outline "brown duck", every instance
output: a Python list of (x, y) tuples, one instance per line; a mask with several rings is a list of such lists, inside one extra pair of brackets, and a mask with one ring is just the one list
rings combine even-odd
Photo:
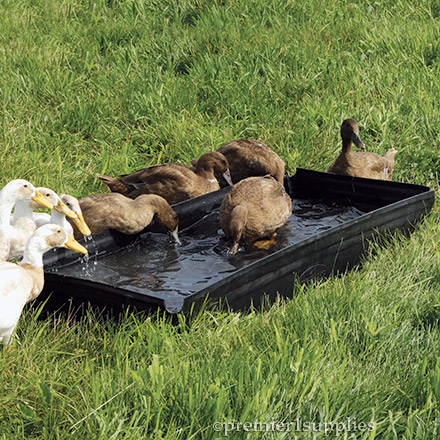
[[(133, 200), (121, 194), (115, 193), (109, 193), (105, 194), (98, 194), (85, 197), (79, 200), (79, 204), (85, 221), (94, 235), (108, 229), (113, 229), (125, 234), (130, 235), (135, 234), (141, 231), (150, 224), (153, 219), (178, 242), (178, 216), (165, 199), (159, 196), (152, 194), (144, 194)], [(72, 221), (71, 223), (74, 227), (74, 236), (79, 238), (83, 237)]]
[[(263, 177), (249, 177), (235, 184), (223, 201), (220, 210), (220, 224), (231, 246), (230, 253), (234, 254), (238, 251), (239, 242), (252, 243), (257, 247), (267, 249), (269, 245), (274, 243), (273, 239), (278, 229), (285, 224), (292, 212), (292, 204), (291, 199), (281, 184), (272, 177), (268, 175)], [(256, 242), (257, 240), (271, 236), (271, 241)]]
[[(217, 151), (225, 156), (228, 160), (233, 184), (248, 177), (257, 176), (264, 176), (268, 174), (275, 178), (279, 182), (283, 184), (285, 165), (282, 159), (272, 150), (268, 146), (261, 142), (256, 140), (240, 139), (242, 140), (234, 140), (220, 147)], [(224, 180), (217, 176), (222, 186), (226, 186)], [(198, 162), (195, 160), (191, 162), (195, 166)]]
[(229, 169), (229, 165), (227, 159), (221, 154), (217, 152), (211, 152), (202, 155), (198, 161), (194, 171), (190, 169), (187, 165), (175, 163), (157, 165), (149, 167), (121, 176), (117, 179), (97, 174), (98, 178), (104, 181), (111, 191), (120, 193), (134, 199), (141, 194), (156, 194), (161, 196), (167, 200), (169, 204), (173, 204), (209, 193), (221, 189), (215, 175), (216, 172), (222, 175), (231, 186), (232, 184)]
[(343, 121), (341, 128), (342, 146), (342, 151), (338, 157), (328, 170), (328, 172), (343, 175), (368, 178), (387, 180), (391, 180), (392, 175), (394, 168), (395, 154), (398, 152), (394, 148), (390, 150), (383, 156), (370, 152), (354, 152), (352, 149), (352, 142), (360, 149), (364, 149), (365, 147), (359, 136), (358, 123), (353, 119), (347, 119)]

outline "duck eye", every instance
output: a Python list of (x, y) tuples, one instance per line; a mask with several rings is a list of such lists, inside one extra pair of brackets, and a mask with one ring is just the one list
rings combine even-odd
[(27, 188), (29, 186), (26, 184), (24, 184), (24, 188)]

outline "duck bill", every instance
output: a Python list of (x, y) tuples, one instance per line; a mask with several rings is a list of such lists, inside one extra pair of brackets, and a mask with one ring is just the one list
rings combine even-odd
[(79, 230), (84, 236), (88, 236), (92, 233), (90, 229), (85, 221), (83, 216), (82, 213), (77, 213), (77, 218), (73, 220), (75, 224)]
[(53, 205), (37, 190), (36, 189), (34, 196), (31, 197), (31, 199), (44, 207), (49, 209), (53, 209)]
[(353, 142), (356, 146), (357, 148), (361, 149), (365, 149), (365, 145), (364, 144), (361, 140), (358, 134), (353, 132), (351, 138)]
[(181, 244), (181, 243), (178, 237), (178, 228), (177, 226), (174, 230), (169, 232), (170, 237), (172, 237), (175, 243), (179, 245)]
[(231, 177), (230, 171), (229, 169), (225, 171), (222, 175), (223, 177), (227, 182), (230, 186), (233, 186), (232, 178)]
[(88, 253), (87, 249), (78, 242), (69, 234), (68, 235), (68, 239), (66, 243), (65, 242), (64, 247), (79, 253), (86, 254)]
[(58, 212), (72, 219), (76, 219), (77, 218), (77, 214), (73, 211), (63, 202), (59, 199), (57, 205), (54, 206), (53, 209)]

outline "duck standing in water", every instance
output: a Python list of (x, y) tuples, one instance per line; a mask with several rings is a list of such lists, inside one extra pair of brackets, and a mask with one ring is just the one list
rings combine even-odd
[[(235, 254), (238, 250), (239, 242), (252, 243), (258, 248), (267, 249), (271, 245), (278, 229), (285, 224), (292, 212), (292, 201), (282, 185), (270, 175), (261, 177), (249, 177), (235, 184), (223, 201), (220, 208), (220, 224), (231, 246), (230, 253)], [(256, 241), (267, 237), (271, 237), (270, 241)]]
[(200, 157), (194, 172), (187, 165), (172, 163), (148, 167), (129, 174), (123, 175), (118, 179), (113, 178), (97, 174), (98, 178), (104, 181), (111, 191), (119, 193), (131, 198), (135, 198), (142, 194), (155, 194), (164, 198), (170, 205), (218, 190), (220, 186), (215, 176), (216, 172), (220, 173), (231, 186), (232, 184), (229, 169), (229, 165), (227, 159), (221, 154), (217, 152), (209, 152)]
[(25, 304), (34, 299), (41, 293), (44, 283), (43, 254), (54, 247), (65, 247), (81, 253), (86, 254), (87, 250), (77, 242), (70, 236), (59, 226), (50, 224), (37, 229), (29, 240), (24, 251), (23, 260), (18, 264), (7, 262), (0, 262), (0, 341), (5, 345), (9, 345), (11, 340), (12, 334), (18, 322)]
[[(242, 140), (234, 140), (220, 147), (217, 151), (225, 156), (229, 163), (231, 176), (233, 183), (237, 182), (248, 177), (270, 175), (276, 179), (279, 183), (283, 184), (285, 169), (284, 161), (272, 150), (268, 146), (261, 142), (256, 140), (240, 139)], [(219, 176), (217, 176), (221, 186), (226, 186), (224, 180)], [(192, 161), (193, 166), (197, 165), (197, 160)]]
[(360, 177), (387, 180), (391, 180), (392, 175), (394, 168), (395, 156), (397, 152), (394, 148), (390, 150), (383, 156), (370, 152), (353, 152), (352, 147), (353, 142), (359, 149), (364, 149), (365, 147), (359, 136), (358, 123), (353, 119), (347, 119), (343, 121), (341, 128), (342, 148), (341, 153), (328, 170), (327, 172), (355, 177)]
[[(143, 194), (133, 200), (119, 193), (108, 193), (88, 196), (79, 200), (79, 204), (85, 221), (89, 227), (93, 235), (108, 229), (113, 229), (128, 235), (135, 234), (141, 231), (149, 225), (154, 218), (156, 222), (171, 235), (178, 244), (178, 216), (163, 197), (153, 194)], [(74, 232), (75, 237), (81, 238), (80, 232), (76, 228)]]

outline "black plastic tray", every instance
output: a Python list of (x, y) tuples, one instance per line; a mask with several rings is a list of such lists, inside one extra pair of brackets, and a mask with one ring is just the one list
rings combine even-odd
[[(218, 241), (213, 252), (202, 250), (186, 257), (196, 260), (197, 268), (215, 273), (214, 282), (196, 280), (185, 292), (160, 287), (166, 284), (166, 274), (160, 273), (160, 264), (136, 272), (137, 262), (149, 257), (145, 252), (149, 245), (154, 246), (174, 265), (178, 265), (185, 248), (171, 243), (165, 235), (156, 233), (154, 224), (136, 236), (126, 236), (111, 230), (95, 236), (93, 242), (85, 242), (90, 254), (88, 266), (70, 250), (58, 249), (45, 255), (45, 287), (41, 296), (42, 301), (49, 297), (47, 308), (56, 309), (72, 300), (74, 305), (88, 303), (116, 311), (132, 306), (141, 309), (163, 308), (171, 313), (186, 312), (193, 304), (198, 305), (207, 300), (225, 302), (234, 309), (246, 308), (251, 304), (258, 305), (264, 294), (273, 300), (277, 294), (291, 296), (295, 279), (304, 282), (345, 271), (358, 263), (368, 248), (368, 242), (397, 230), (410, 232), (416, 223), (429, 213), (434, 203), (434, 192), (425, 186), (342, 176), (298, 168), (295, 176), (285, 179), (285, 186), (293, 201), (298, 217), (294, 217), (295, 239), (291, 241), (291, 229), (279, 230), (280, 246), (268, 252), (246, 249), (233, 256), (226, 256), (226, 244), (218, 230), (216, 212), (229, 188), (174, 205), (180, 220), (181, 240), (189, 246), (192, 240), (202, 243), (207, 240), (200, 233), (205, 227), (213, 229)], [(122, 282), (106, 265), (112, 259), (121, 263), (121, 270), (128, 270), (135, 281)], [(327, 208), (332, 215), (326, 228), (319, 228), (319, 209), (325, 213)], [(301, 206), (304, 202), (317, 208), (310, 219), (301, 217)], [(219, 266), (231, 264), (230, 270), (216, 271), (216, 252), (219, 256)], [(183, 267), (177, 270), (188, 271), (190, 276), (197, 277), (197, 271)], [(198, 224), (200, 230), (193, 236)], [(203, 255), (210, 255), (206, 262)], [(144, 285), (142, 279), (149, 279)]]

